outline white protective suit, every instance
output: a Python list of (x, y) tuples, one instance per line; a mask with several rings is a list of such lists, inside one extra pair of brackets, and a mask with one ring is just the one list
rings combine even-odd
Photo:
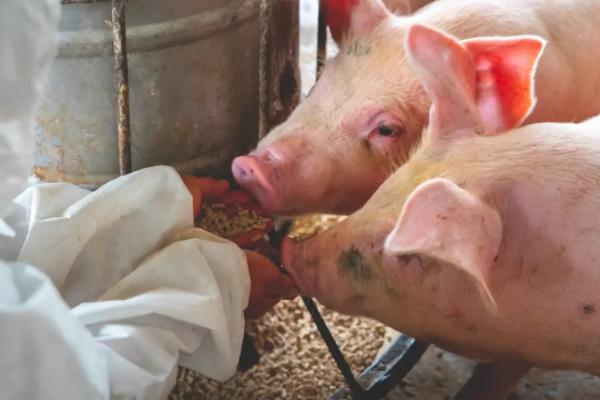
[(215, 379), (225, 380), (235, 372), (241, 348), (244, 322), (243, 315), (249, 296), (249, 274), (244, 253), (235, 245), (193, 227), (191, 196), (175, 171), (168, 167), (148, 168), (117, 179), (92, 192), (66, 183), (26, 185), (33, 158), (33, 116), (54, 51), (60, 0), (1, 0), (0, 5), (0, 400), (71, 399), (158, 399), (166, 397), (174, 382), (178, 363)]

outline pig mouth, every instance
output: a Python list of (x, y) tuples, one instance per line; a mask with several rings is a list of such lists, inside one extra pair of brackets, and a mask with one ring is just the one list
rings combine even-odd
[(297, 262), (298, 252), (301, 249), (298, 249), (299, 244), (293, 239), (289, 237), (285, 237), (282, 242), (281, 247), (281, 260), (282, 264), (281, 268), (292, 277), (292, 279), (296, 286), (300, 291), (302, 295), (313, 296), (315, 292), (314, 287), (312, 284), (313, 280), (310, 273), (307, 273), (306, 268)]
[(309, 282), (313, 281), (306, 274), (293, 267), (283, 266), (291, 276), (296, 286), (300, 291), (303, 296), (315, 296), (314, 286)]

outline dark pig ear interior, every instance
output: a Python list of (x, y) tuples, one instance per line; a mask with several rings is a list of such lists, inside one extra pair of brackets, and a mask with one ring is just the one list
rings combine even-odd
[(511, 36), (494, 38), (476, 38), (463, 41), (463, 43), (474, 59), (476, 74), (476, 100), (482, 120), (488, 134), (497, 134), (513, 128), (521, 124), (534, 108), (536, 101), (534, 93), (534, 78), (539, 60), (547, 42), (539, 36)]
[(427, 181), (416, 188), (408, 198), (394, 227), (387, 237), (384, 246), (386, 254), (395, 256), (415, 255), (440, 261), (442, 266), (455, 269), (475, 285), (485, 305), (493, 314), (496, 310), (496, 304), (488, 284), (489, 272), (499, 249), (502, 237), (502, 223), (498, 212), (476, 196), (447, 179), (436, 178)]
[(409, 28), (406, 38), (405, 46), (407, 55), (425, 90), (431, 98), (432, 104), (430, 111), (430, 118), (429, 129), (433, 139), (438, 139), (449, 135), (458, 136), (474, 132), (484, 134), (483, 127), (475, 100), (476, 87), (475, 83), (475, 66), (472, 58), (466, 48), (456, 39), (432, 27), (416, 23)]
[(321, 0), (326, 22), (330, 29), (334, 39), (339, 45), (345, 37), (359, 37), (368, 34), (390, 14), (382, 0)]

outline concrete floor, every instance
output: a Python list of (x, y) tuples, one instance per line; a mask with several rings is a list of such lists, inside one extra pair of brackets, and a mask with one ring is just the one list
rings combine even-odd
[[(467, 379), (474, 364), (472, 361), (432, 347), (426, 353), (400, 386), (393, 390), (385, 399), (390, 400), (419, 399), (434, 400), (444, 400), (451, 399), (452, 394), (456, 392)], [(546, 371), (538, 369), (534, 369), (522, 380), (515, 394), (511, 396), (509, 400), (591, 400), (600, 398), (600, 378), (583, 373), (560, 371)]]
[[(413, 399), (442, 400), (449, 399), (467, 379), (474, 364), (469, 360), (440, 350), (432, 346), (417, 365), (409, 374), (401, 385), (388, 395), (387, 400)], [(581, 373), (558, 371), (545, 371), (534, 368), (522, 381), (516, 393), (510, 400), (535, 400), (539, 399), (556, 400), (585, 400), (600, 399), (600, 378)], [(301, 0), (300, 65), (303, 85), (302, 91), (305, 96), (315, 80), (315, 63), (317, 20), (317, 0)], [(334, 44), (328, 47), (328, 55), (333, 55), (337, 51)]]

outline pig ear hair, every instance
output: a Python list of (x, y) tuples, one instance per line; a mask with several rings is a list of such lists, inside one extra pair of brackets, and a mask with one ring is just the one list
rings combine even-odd
[(536, 36), (523, 35), (515, 36), (488, 38), (476, 38), (463, 41), (463, 43), (472, 56), (475, 64), (476, 76), (476, 99), (481, 118), (488, 134), (497, 134), (513, 128), (521, 124), (530, 114), (536, 103), (534, 92), (534, 78), (540, 58), (547, 43), (543, 38)]
[(349, 36), (356, 37), (362, 36), (370, 32), (384, 19), (390, 14), (382, 0), (321, 0), (324, 14), (326, 22), (330, 29), (333, 37), (339, 46), (345, 38)]
[(419, 77), (424, 88), (432, 100), (430, 112), (429, 130), (433, 139), (444, 137), (448, 135), (461, 136), (468, 132), (484, 133), (483, 126), (475, 100), (475, 68), (468, 51), (458, 40), (432, 27), (420, 24), (414, 24), (409, 28), (406, 38), (405, 46), (408, 59)]
[(436, 178), (425, 182), (416, 188), (408, 198), (395, 226), (386, 239), (384, 246), (386, 254), (396, 256), (414, 254), (440, 261), (442, 266), (454, 268), (474, 282), (485, 305), (491, 313), (496, 313), (496, 303), (488, 284), (489, 273), (499, 249), (502, 237), (502, 223), (497, 211), (477, 197), (447, 179)]

